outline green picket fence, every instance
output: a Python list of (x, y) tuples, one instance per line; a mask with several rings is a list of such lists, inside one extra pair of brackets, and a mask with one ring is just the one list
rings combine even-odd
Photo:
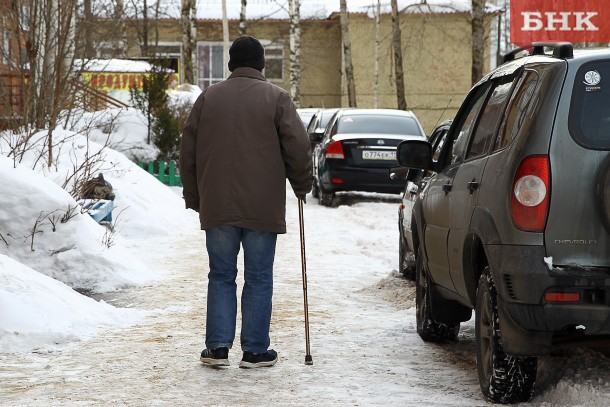
[(146, 162), (138, 161), (137, 165), (146, 170), (156, 178), (163, 183), (170, 186), (182, 186), (181, 178), (177, 174), (177, 165), (176, 161), (162, 162), (164, 161), (156, 161)]

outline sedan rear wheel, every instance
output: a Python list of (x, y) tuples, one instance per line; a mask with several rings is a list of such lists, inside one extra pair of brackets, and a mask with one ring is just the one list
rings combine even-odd
[(320, 198), (319, 197), (319, 187), (315, 178), (313, 179), (312, 190), (312, 197), (316, 199)]
[(334, 206), (333, 205), (333, 203), (334, 193), (330, 192), (326, 192), (322, 189), (320, 187), (319, 194), (319, 201), (320, 205), (330, 207)]
[(409, 261), (409, 257), (411, 254), (408, 250), (408, 248), (404, 238), (399, 233), (399, 271), (403, 276), (409, 280), (414, 281), (416, 276), (415, 275), (415, 269)]
[(531, 397), (536, 377), (537, 367), (537, 357), (513, 356), (505, 354), (502, 347), (501, 334), (498, 317), (497, 294), (494, 282), (488, 265), (480, 277), (476, 301), (475, 335), (478, 373), (481, 390), (487, 399), (496, 403), (514, 403), (527, 401)]

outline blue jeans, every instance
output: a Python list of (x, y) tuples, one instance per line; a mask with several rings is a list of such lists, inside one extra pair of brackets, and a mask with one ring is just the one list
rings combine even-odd
[(256, 231), (229, 225), (206, 229), (206, 247), (208, 252), (210, 271), (208, 275), (207, 313), (206, 324), (206, 347), (211, 350), (220, 347), (231, 348), (235, 337), (237, 306), (236, 288), (237, 266), (237, 259), (241, 244), (244, 250), (244, 284), (241, 300), (242, 323), (240, 340), (242, 350), (257, 353), (265, 353), (270, 345), (269, 331), (272, 307), (273, 279), (273, 266), (277, 237), (276, 233)]

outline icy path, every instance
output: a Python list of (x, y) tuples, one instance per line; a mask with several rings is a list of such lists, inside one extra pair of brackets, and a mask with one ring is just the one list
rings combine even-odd
[[(88, 406), (92, 405), (165, 406), (311, 405), (316, 406), (403, 406), (407, 405), (460, 406), (487, 405), (480, 395), (476, 372), (472, 322), (465, 323), (457, 345), (440, 346), (423, 343), (416, 334), (413, 302), (414, 288), (394, 273), (397, 255), (396, 202), (363, 202), (334, 209), (322, 208), (312, 201), (305, 206), (312, 353), (314, 366), (303, 365), (305, 351), (298, 225), (295, 200), (289, 200), (289, 233), (279, 238), (276, 260), (272, 347), (280, 353), (280, 360), (274, 368), (249, 370), (236, 368), (241, 357), (238, 339), (230, 355), (231, 368), (216, 370), (202, 366), (197, 358), (203, 346), (206, 259), (203, 232), (177, 230), (175, 235), (143, 242), (133, 249), (155, 269), (173, 271), (164, 281), (105, 296), (107, 301), (119, 306), (153, 310), (154, 314), (130, 329), (104, 332), (92, 340), (71, 344), (60, 351), (0, 356), (0, 406)], [(610, 399), (610, 360), (592, 351), (579, 351), (560, 358), (548, 358), (542, 361), (540, 377), (543, 387), (528, 405), (545, 406), (570, 405), (607, 406)]]

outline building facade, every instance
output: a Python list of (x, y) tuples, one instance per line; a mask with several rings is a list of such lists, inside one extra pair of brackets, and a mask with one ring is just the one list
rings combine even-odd
[(5, 128), (21, 117), (23, 109), (23, 101), (22, 97), (27, 72), (21, 68), (22, 54), (25, 50), (26, 37), (29, 26), (30, 7), (27, 1), (19, 2), (8, 0), (0, 0), (0, 129)]
[[(471, 85), (471, 18), (469, 9), (444, 9), (440, 11), (423, 8), (414, 9), (406, 8), (399, 15), (402, 34), (403, 64), (405, 75), (405, 90), (408, 108), (416, 114), (427, 132), (431, 131), (436, 123), (453, 116)], [(342, 40), (339, 13), (335, 12), (325, 18), (301, 19), (301, 76), (300, 95), (301, 107), (336, 107), (347, 106), (347, 93), (343, 67)], [(358, 107), (374, 107), (375, 47), (375, 20), (370, 12), (349, 13), (349, 25)], [(265, 74), (270, 81), (286, 89), (290, 89), (289, 66), (289, 20), (266, 18), (247, 21), (247, 33), (260, 39), (266, 50), (266, 64)], [(223, 57), (222, 19), (201, 19), (196, 21), (195, 69), (197, 77), (196, 82), (202, 89), (225, 78), (227, 74)], [(397, 105), (391, 37), (391, 15), (387, 12), (380, 15), (380, 39), (377, 107), (394, 109)], [(113, 34), (112, 29), (103, 28), (116, 26), (112, 21), (98, 23), (98, 44), (120, 43), (118, 53), (109, 46), (101, 46), (97, 57), (142, 57), (141, 35), (142, 29), (136, 22), (126, 23), (122, 41), (109, 40)], [(182, 36), (180, 20), (167, 18), (149, 21), (149, 32), (154, 32), (154, 42), (146, 48), (156, 56), (181, 58)], [(489, 13), (486, 17), (486, 70), (490, 69), (490, 28), (497, 14)], [(229, 22), (230, 41), (238, 37), (238, 20), (232, 18)]]

